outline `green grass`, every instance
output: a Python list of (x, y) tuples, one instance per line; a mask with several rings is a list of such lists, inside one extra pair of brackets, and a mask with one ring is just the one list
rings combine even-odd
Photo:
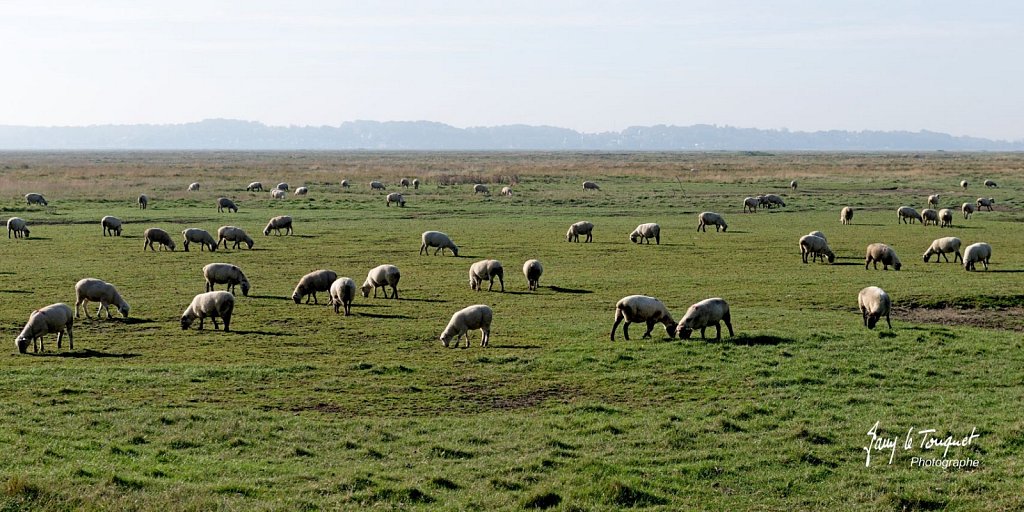
[[(1, 359), (0, 509), (136, 509), (329, 510), (358, 508), (444, 510), (796, 509), (1020, 509), (1024, 423), (1019, 411), (1024, 363), (1019, 315), (1024, 274), (1021, 155), (631, 154), (119, 153), (20, 154), (0, 154), (0, 209), (29, 220), (32, 238), (0, 242), (0, 321), (11, 351)], [(717, 342), (670, 340), (659, 325), (652, 340), (641, 340), (642, 326), (631, 327), (632, 341), (608, 341), (615, 301), (635, 292), (659, 297), (679, 320), (690, 304), (715, 295), (730, 301), (737, 336)], [(131, 319), (76, 321), (74, 350), (57, 350), (51, 334), (41, 354), (17, 355), (12, 342), (33, 309), (55, 302), (74, 303), (74, 283), (85, 276), (113, 282), (132, 306)], [(886, 437), (925, 427), (961, 437), (976, 427), (981, 436), (972, 447), (950, 449), (950, 458), (977, 458), (978, 469), (911, 468), (909, 452), (900, 451), (893, 466), (876, 459), (865, 468), (866, 433), (878, 420)], [(393, 263), (401, 269), (400, 301), (357, 297), (350, 318), (334, 314), (322, 292), (319, 306), (294, 304), (289, 297), (300, 275), (326, 267), (361, 283), (370, 267)], [(202, 265), (217, 261), (238, 264), (253, 283), (249, 297), (238, 297), (231, 332), (180, 330), (179, 316), (194, 295), (203, 291)], [(142, 230), (155, 225), (177, 237), (186, 226), (215, 230), (226, 223), (243, 227), (256, 239), (254, 250), (142, 252)], [(923, 206), (927, 194), (939, 192), (948, 207), (983, 195), (997, 198), (997, 212), (982, 212), (950, 229), (896, 224), (896, 206)], [(475, 302), (491, 305), (495, 316), (490, 348), (480, 349), (477, 331), (470, 349), (444, 349), (437, 338), (453, 312)], [(991, 271), (967, 273), (958, 265), (920, 261), (929, 243), (942, 235), (993, 245)], [(895, 300), (894, 330), (866, 330), (856, 309), (857, 291), (868, 285), (882, 286)], [(469, 290), (468, 267), (484, 257), (504, 262), (506, 293)], [(811, 230), (823, 230), (838, 256), (836, 265), (801, 264), (797, 239)], [(370, 178), (395, 183), (400, 176), (420, 177), (424, 187), (407, 193), (407, 208), (384, 208), (383, 194), (368, 191)], [(904, 263), (902, 272), (863, 269), (864, 248), (873, 241), (892, 244)], [(419, 234), (430, 229), (448, 232), (460, 247), (460, 257), (418, 256)], [(310, 186), (309, 198), (275, 201), (243, 190), (250, 181)], [(742, 197), (769, 192), (785, 196), (787, 208), (742, 215)], [(517, 179), (512, 198), (473, 196), (471, 182)], [(662, 245), (633, 245), (626, 235), (642, 221), (662, 226)], [(945, 325), (918, 321), (925, 311), (988, 315), (989, 329), (949, 316)], [(594, 244), (565, 243), (565, 229), (578, 219), (595, 222)], [(697, 212), (719, 211), (730, 225), (726, 233), (696, 233)], [(266, 220), (281, 213), (294, 216), (296, 236), (262, 236)], [(535, 257), (546, 267), (537, 292), (528, 292), (521, 263)], [(98, 223), (104, 214), (125, 220), (124, 237), (103, 237)], [(1000, 189), (959, 191), (961, 179), (999, 181)], [(222, 194), (237, 200), (239, 214), (217, 214), (214, 200)], [(20, 196), (32, 190), (46, 194), (50, 207), (28, 207)], [(840, 226), (837, 213), (844, 204), (857, 208), (853, 226)], [(598, 180), (601, 192), (583, 193), (582, 178)], [(147, 211), (133, 207), (143, 191), (153, 199)], [(191, 180), (203, 183), (200, 193), (184, 192)], [(341, 178), (353, 180), (353, 190), (340, 190)]]

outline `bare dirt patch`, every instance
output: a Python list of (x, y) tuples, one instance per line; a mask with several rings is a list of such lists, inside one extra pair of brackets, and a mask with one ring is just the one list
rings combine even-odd
[(963, 309), (947, 307), (939, 308), (897, 308), (893, 310), (893, 316), (903, 321), (915, 323), (926, 323), (953, 326), (966, 326), (1024, 332), (1024, 307), (1015, 307), (995, 309), (986, 308), (978, 309)]

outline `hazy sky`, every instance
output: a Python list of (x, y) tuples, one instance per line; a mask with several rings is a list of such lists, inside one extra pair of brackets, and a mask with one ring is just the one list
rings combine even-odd
[(433, 120), (461, 127), (520, 123), (553, 125), (585, 131), (617, 130), (633, 125), (702, 123), (754, 128), (927, 130), (1010, 140), (1024, 140), (1024, 1), (851, 1), (829, 0), (781, 1), (431, 0), (153, 1), (0, 1), (0, 124), (61, 125), (188, 122), (218, 117), (259, 121), (273, 125), (337, 125), (347, 120)]

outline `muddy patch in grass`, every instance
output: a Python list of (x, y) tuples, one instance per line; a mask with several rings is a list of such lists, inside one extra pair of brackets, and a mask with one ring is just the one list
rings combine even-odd
[(949, 326), (966, 326), (1024, 332), (1024, 307), (1016, 307), (996, 309), (963, 309), (951, 307), (931, 308), (895, 307), (892, 315), (899, 320), (914, 323), (937, 324)]

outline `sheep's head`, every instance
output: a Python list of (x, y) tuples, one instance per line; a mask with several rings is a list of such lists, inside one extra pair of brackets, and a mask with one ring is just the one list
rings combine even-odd
[(455, 257), (458, 257), (458, 252), (459, 250), (457, 246), (453, 243), (452, 243), (450, 247)]
[(129, 313), (130, 309), (130, 305), (126, 302), (122, 301), (122, 302), (118, 308), (118, 310), (122, 316), (124, 318), (128, 318)]
[(182, 330), (186, 330), (190, 327), (194, 320), (193, 316), (187, 315), (183, 315), (181, 318), (181, 324)]
[(365, 284), (361, 286), (360, 291), (364, 298), (367, 298), (374, 287), (370, 284)]
[(726, 232), (728, 227), (728, 225), (723, 221), (722, 220), (721, 225), (722, 232)]
[(632, 232), (629, 236), (630, 241), (636, 244), (639, 238), (639, 234), (636, 232)]
[(254, 242), (252, 238), (248, 236), (246, 236), (244, 240), (248, 248), (248, 249), (252, 249)]
[(27, 226), (23, 230), (24, 235), (25, 237), (29, 237), (30, 233), (30, 231)]
[(676, 330), (676, 335), (681, 339), (688, 339), (691, 337), (693, 330), (692, 326), (687, 325), (687, 323), (684, 319), (684, 321), (678, 324)]
[(669, 322), (665, 324), (667, 333), (672, 340), (676, 337), (676, 332), (679, 324), (673, 322)]
[(901, 263), (898, 259), (896, 260), (895, 260), (893, 264), (894, 270), (899, 271), (901, 268)]
[(450, 327), (446, 327), (446, 328), (442, 333), (439, 338), (441, 342), (444, 347), (449, 347), (450, 341), (453, 338), (454, 332)]
[(296, 291), (292, 296), (293, 301), (297, 304), (299, 304), (302, 298), (300, 293)]
[(831, 264), (835, 262), (836, 256), (833, 252), (830, 251), (826, 253), (826, 254), (828, 261)]
[(867, 325), (869, 329), (873, 330), (881, 316), (877, 313), (870, 313), (867, 318)]
[(264, 236), (268, 236), (271, 229), (272, 228), (268, 225), (263, 231)]
[(26, 353), (28, 345), (30, 341), (28, 338), (19, 335), (15, 341), (17, 347), (20, 353)]
[(248, 296), (248, 294), (250, 287), (250, 283), (246, 280), (242, 281), (241, 285), (242, 291), (244, 296)]
[(165, 245), (172, 251), (173, 251), (176, 249), (176, 245), (174, 241), (169, 239)]

